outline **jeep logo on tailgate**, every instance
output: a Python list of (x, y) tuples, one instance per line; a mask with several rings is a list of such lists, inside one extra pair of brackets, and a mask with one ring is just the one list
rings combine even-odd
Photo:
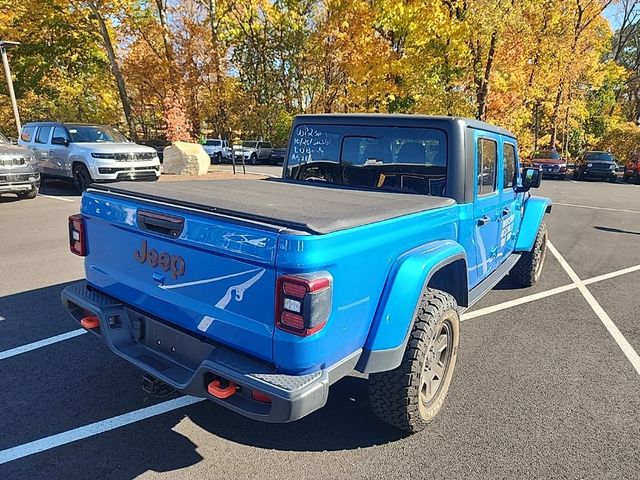
[(185, 270), (185, 262), (183, 258), (184, 257), (171, 255), (166, 252), (158, 253), (157, 249), (149, 248), (146, 240), (143, 240), (140, 250), (135, 250), (134, 255), (135, 259), (140, 263), (143, 264), (147, 262), (154, 268), (158, 266), (167, 273), (170, 269), (174, 279), (176, 279), (184, 274)]

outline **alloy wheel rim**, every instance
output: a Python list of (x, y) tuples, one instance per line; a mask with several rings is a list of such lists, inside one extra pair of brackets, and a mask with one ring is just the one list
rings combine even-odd
[(439, 327), (436, 334), (431, 338), (428, 346), (421, 376), (419, 395), (420, 401), (425, 407), (431, 403), (437, 396), (445, 382), (449, 368), (453, 343), (453, 329), (449, 320), (445, 320)]
[(543, 239), (543, 241), (540, 247), (540, 257), (535, 269), (535, 277), (536, 281), (540, 277), (543, 266), (546, 256), (547, 236), (546, 238), (546, 234)]

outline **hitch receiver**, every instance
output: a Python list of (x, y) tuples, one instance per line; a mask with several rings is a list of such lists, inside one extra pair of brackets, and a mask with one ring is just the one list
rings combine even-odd
[(146, 375), (142, 377), (140, 385), (143, 390), (147, 393), (154, 395), (160, 398), (164, 397), (174, 392), (175, 390), (174, 388), (164, 382), (149, 375)]

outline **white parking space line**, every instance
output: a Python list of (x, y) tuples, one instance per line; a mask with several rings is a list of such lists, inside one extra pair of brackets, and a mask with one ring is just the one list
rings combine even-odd
[(493, 313), (506, 309), (545, 298), (571, 290), (575, 289), (579, 286), (574, 283), (541, 292), (498, 304), (474, 311), (468, 313), (464, 313), (461, 317), (461, 321), (467, 320)]
[(0, 360), (8, 358), (56, 343), (88, 333), (85, 329), (79, 329), (61, 334), (11, 349), (0, 352)]
[(576, 273), (553, 245), (550, 241), (547, 246), (551, 252), (556, 258), (561, 265), (572, 280), (576, 283), (579, 290), (604, 325), (637, 372), (640, 376), (640, 357), (622, 334), (606, 312), (580, 279)]
[(128, 425), (146, 419), (156, 416), (203, 401), (206, 399), (187, 396), (182, 397), (137, 410), (57, 434), (14, 447), (0, 451), (0, 464), (2, 464), (41, 452), (76, 441), (90, 437)]
[(554, 202), (553, 205), (567, 206), (570, 207), (590, 209), (608, 211), (616, 212), (631, 213), (635, 213), (640, 214), (640, 211), (634, 210), (629, 210), (613, 208), (601, 207), (585, 205), (565, 203)]
[(588, 285), (620, 276), (638, 271), (640, 271), (640, 264), (635, 266), (629, 267), (624, 269), (601, 275), (582, 281), (583, 285)]
[(53, 199), (68, 202), (73, 202), (76, 200), (63, 197), (51, 195), (48, 195), (39, 193), (38, 196), (41, 197)]
[(574, 180), (570, 180), (572, 184), (573, 183), (577, 184), (580, 183)]

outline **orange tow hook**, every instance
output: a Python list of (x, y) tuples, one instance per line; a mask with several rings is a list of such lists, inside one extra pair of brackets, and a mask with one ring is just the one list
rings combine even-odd
[(99, 320), (97, 316), (85, 316), (87, 317), (83, 317), (80, 321), (81, 326), (87, 329), (92, 329), (96, 328), (100, 326), (100, 324)]
[(230, 381), (228, 386), (223, 388), (221, 385), (220, 380), (215, 380), (208, 384), (207, 389), (209, 394), (219, 399), (225, 399), (231, 396), (236, 393), (236, 384)]

